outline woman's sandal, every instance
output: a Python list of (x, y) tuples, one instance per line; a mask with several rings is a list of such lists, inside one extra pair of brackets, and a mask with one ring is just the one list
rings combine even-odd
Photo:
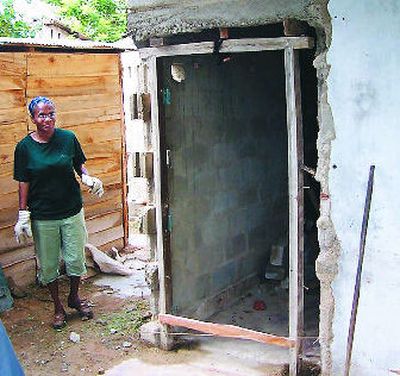
[(58, 312), (54, 314), (53, 324), (52, 325), (54, 329), (60, 329), (66, 326), (66, 313), (64, 312)]
[(85, 301), (81, 301), (77, 304), (78, 303), (72, 303), (68, 302), (68, 307), (71, 308), (75, 309), (77, 310), (79, 315), (81, 318), (92, 319), (94, 315), (92, 310), (91, 309), (87, 304)]

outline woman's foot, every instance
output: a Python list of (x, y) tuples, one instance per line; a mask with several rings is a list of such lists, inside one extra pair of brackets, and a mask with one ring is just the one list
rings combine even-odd
[(81, 318), (92, 319), (94, 315), (93, 316), (93, 312), (91, 309), (85, 301), (81, 301), (79, 298), (75, 299), (68, 298), (68, 308), (72, 308), (77, 310)]
[(66, 315), (65, 311), (58, 311), (60, 312), (55, 312), (52, 325), (54, 329), (60, 329), (66, 326)]

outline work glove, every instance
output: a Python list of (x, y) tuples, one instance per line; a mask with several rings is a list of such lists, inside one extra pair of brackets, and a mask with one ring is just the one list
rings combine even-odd
[(18, 220), (14, 228), (15, 237), (18, 244), (27, 240), (28, 237), (32, 237), (31, 223), (30, 216), (30, 212), (27, 210), (19, 210)]
[(102, 181), (96, 177), (92, 177), (86, 174), (82, 174), (81, 181), (82, 179), (82, 183), (89, 187), (89, 192), (100, 197), (104, 194), (104, 190)]

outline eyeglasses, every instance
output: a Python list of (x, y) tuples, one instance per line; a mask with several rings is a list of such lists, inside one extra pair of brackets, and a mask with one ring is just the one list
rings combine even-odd
[(38, 114), (38, 118), (40, 119), (44, 119), (48, 118), (53, 119), (56, 117), (56, 113), (54, 112), (49, 112), (51, 113), (47, 114), (42, 113)]

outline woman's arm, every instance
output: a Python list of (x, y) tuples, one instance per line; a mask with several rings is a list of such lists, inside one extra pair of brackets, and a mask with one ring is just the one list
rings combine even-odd
[(27, 204), (29, 188), (29, 182), (19, 182), (19, 210), (27, 210)]
[(25, 241), (27, 237), (32, 237), (31, 222), (30, 217), (30, 213), (27, 207), (28, 194), (29, 190), (29, 182), (19, 182), (19, 204), (18, 219), (16, 224), (14, 227), (14, 231), (16, 240), (19, 244)]

